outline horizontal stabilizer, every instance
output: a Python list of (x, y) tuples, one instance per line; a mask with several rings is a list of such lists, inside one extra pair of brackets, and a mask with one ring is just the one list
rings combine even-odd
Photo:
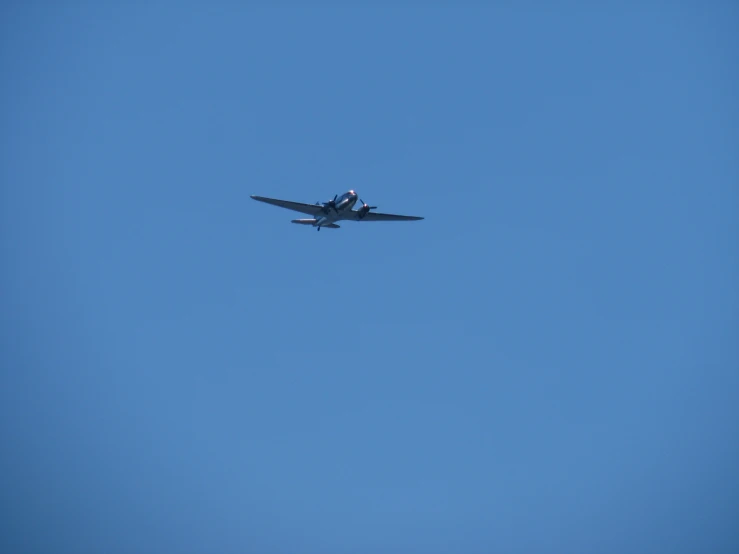
[[(290, 222), (303, 225), (313, 225), (318, 221), (315, 219), (295, 219)], [(337, 224), (332, 223), (323, 225), (321, 227), (337, 229), (341, 227)]]

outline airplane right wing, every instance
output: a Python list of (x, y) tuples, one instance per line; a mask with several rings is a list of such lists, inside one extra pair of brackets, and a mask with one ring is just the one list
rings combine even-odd
[(307, 214), (314, 216), (322, 212), (324, 208), (322, 205), (310, 204), (288, 201), (263, 197), (255, 195), (251, 195), (252, 199), (280, 207)]

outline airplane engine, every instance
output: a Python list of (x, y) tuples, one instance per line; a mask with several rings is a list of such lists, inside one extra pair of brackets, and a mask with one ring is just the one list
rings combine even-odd
[(374, 206), (368, 206), (364, 201), (360, 199), (362, 203), (362, 205), (358, 212), (357, 216), (360, 220), (364, 218), (371, 209), (375, 209), (378, 207)]

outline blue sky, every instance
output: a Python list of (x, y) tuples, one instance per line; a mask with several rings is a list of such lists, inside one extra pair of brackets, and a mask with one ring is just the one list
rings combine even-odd
[[(366, 6), (228, 3), (19, 3), (3, 5), (0, 39), (0, 177), (0, 321), (1, 539), (3, 552), (220, 553), (526, 552), (736, 552), (739, 547), (738, 345), (739, 45), (736, 2), (640, 3), (499, 4)], [(420, 223), (346, 224), (320, 233), (288, 223), (294, 213), (251, 201), (250, 193), (313, 203), (352, 188), (381, 211), (426, 216)]]

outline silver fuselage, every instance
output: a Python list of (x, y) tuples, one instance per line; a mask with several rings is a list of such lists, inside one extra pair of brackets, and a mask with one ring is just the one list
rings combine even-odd
[(316, 220), (313, 225), (318, 227), (327, 225), (344, 219), (344, 212), (351, 212), (358, 199), (357, 193), (351, 190), (336, 199), (336, 208), (325, 206), (323, 212), (316, 216)]

